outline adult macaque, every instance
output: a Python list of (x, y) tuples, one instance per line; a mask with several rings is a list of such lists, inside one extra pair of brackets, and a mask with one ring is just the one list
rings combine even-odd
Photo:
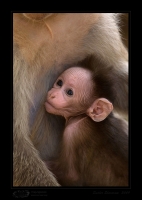
[[(47, 100), (45, 104), (46, 111), (53, 114), (63, 116), (66, 120), (66, 124), (61, 144), (61, 149), (56, 159), (51, 161), (47, 161), (47, 165), (56, 176), (59, 183), (63, 186), (128, 186), (128, 131), (127, 124), (123, 121), (114, 117), (113, 114), (109, 115), (113, 108), (112, 103), (107, 99), (100, 96), (100, 92), (106, 94), (106, 81), (101, 79), (101, 85), (100, 82), (100, 74), (95, 74), (87, 69), (88, 70), (78, 67), (73, 67), (64, 71), (58, 78), (52, 88), (47, 95)], [(109, 99), (112, 99), (111, 93)], [(112, 86), (110, 84), (110, 92)]]
[(70, 67), (80, 64), (84, 65), (87, 63), (88, 68), (93, 67), (94, 70), (101, 69), (107, 69), (108, 65), (113, 67), (110, 73), (113, 85), (112, 93), (116, 98), (113, 104), (115, 110), (122, 112), (127, 114), (128, 102), (128, 58), (127, 51), (122, 42), (117, 21), (117, 14), (109, 13), (22, 13), (14, 13), (13, 16), (13, 76), (13, 87), (14, 91), (13, 100), (14, 104), (13, 111), (13, 128), (13, 174), (13, 186), (55, 186), (59, 185), (51, 172), (47, 168), (43, 160), (47, 160), (55, 157), (58, 151), (59, 142), (64, 126), (65, 121), (59, 116), (55, 116), (51, 114), (47, 114), (44, 107), (44, 103), (46, 98), (46, 94), (53, 84), (61, 72)]

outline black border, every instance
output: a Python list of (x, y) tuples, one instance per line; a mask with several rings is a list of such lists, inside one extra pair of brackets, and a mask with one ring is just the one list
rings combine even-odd
[[(129, 43), (128, 41), (129, 49), (128, 47), (129, 55), (129, 176), (129, 186), (127, 187), (14, 187), (12, 186), (13, 180), (12, 181), (13, 173), (13, 136), (12, 138), (13, 132), (13, 87), (11, 88), (10, 93), (11, 106), (10, 107), (10, 137), (11, 141), (10, 146), (11, 147), (10, 152), (10, 168), (11, 166), (10, 175), (10, 193), (7, 193), (8, 196), (15, 198), (32, 197), (36, 198), (37, 197), (45, 197), (46, 199), (50, 196), (53, 197), (54, 195), (58, 197), (63, 196), (68, 197), (73, 196), (77, 194), (81, 197), (85, 197), (87, 194), (88, 198), (90, 195), (93, 196), (97, 194), (131, 194), (131, 188), (132, 190), (131, 183), (131, 126), (130, 128), (131, 120), (131, 96), (130, 92), (131, 74), (131, 22), (131, 11), (116, 11), (119, 13), (129, 13)], [(12, 68), (13, 60), (13, 13), (30, 12), (34, 12), (32, 11), (18, 11), (12, 10), (14, 11), (10, 11), (10, 37), (10, 50), (11, 48), (10, 57), (10, 86), (13, 86), (13, 66)], [(67, 12), (84, 12), (82, 11), (64, 11)], [(33, 11), (36, 12), (47, 12), (47, 10), (45, 11)], [(93, 10), (88, 12), (97, 12)], [(51, 11), (50, 9), (50, 13), (53, 12), (57, 12), (55, 11)], [(100, 11), (103, 12), (109, 12), (107, 11)], [(114, 10), (110, 12), (116, 12)], [(57, 11), (60, 12), (62, 11)], [(86, 12), (88, 11), (83, 11)]]

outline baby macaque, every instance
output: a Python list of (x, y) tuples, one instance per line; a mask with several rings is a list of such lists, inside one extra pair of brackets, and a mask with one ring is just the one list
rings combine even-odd
[[(113, 100), (111, 92), (111, 83), (109, 89), (109, 82), (108, 84), (102, 79), (102, 75), (94, 74), (91, 70), (81, 67), (75, 66), (66, 70), (60, 75), (47, 95), (45, 106), (47, 112), (56, 115), (60, 115), (67, 119), (60, 146), (60, 152), (56, 158), (45, 162), (48, 167), (55, 175), (58, 181), (61, 186), (128, 186), (128, 130), (127, 123), (123, 120), (116, 118), (113, 113)], [(101, 79), (101, 85), (100, 82), (100, 77)]]

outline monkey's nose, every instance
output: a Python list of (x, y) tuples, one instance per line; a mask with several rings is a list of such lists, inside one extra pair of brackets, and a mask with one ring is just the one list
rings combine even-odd
[(51, 93), (49, 93), (48, 96), (49, 99), (51, 99), (55, 98), (55, 94)]
[(51, 97), (52, 99), (55, 98), (55, 95), (51, 95), (50, 99)]

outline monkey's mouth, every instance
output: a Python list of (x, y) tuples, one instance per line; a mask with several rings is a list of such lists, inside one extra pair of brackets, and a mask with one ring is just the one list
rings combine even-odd
[(52, 108), (56, 109), (52, 104), (52, 103), (47, 100), (45, 102), (46, 111), (47, 110), (52, 107)]
[(46, 100), (45, 103), (47, 106), (48, 104), (52, 106), (52, 104), (48, 101), (50, 100)]

